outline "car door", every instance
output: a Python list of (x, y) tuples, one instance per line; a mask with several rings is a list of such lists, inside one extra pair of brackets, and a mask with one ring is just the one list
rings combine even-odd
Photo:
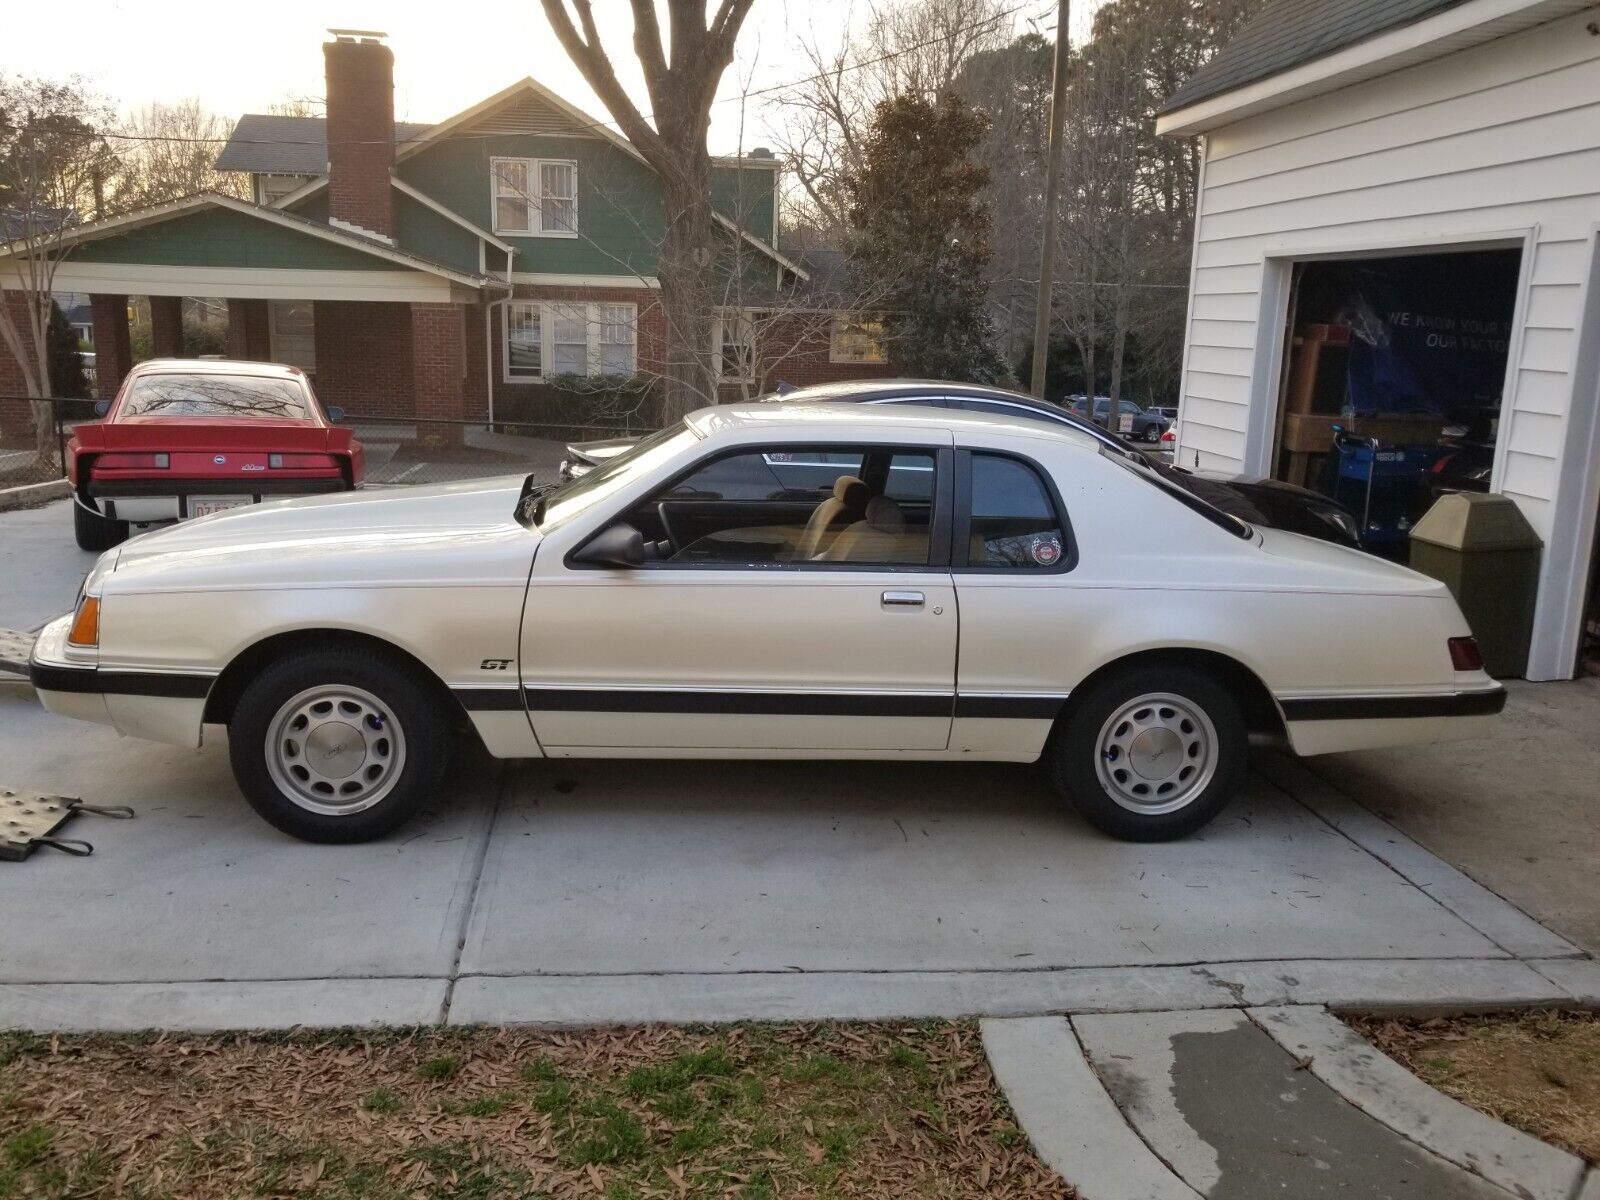
[[(789, 751), (819, 755), (941, 750), (947, 745), (954, 703), (957, 614), (948, 562), (952, 450), (945, 431), (917, 431), (892, 443), (794, 444), (774, 441), (711, 452), (688, 467), (540, 546), (531, 575), (521, 638), (521, 674), (530, 720), (546, 754), (565, 755)], [(650, 545), (651, 560), (638, 567), (604, 567), (573, 562), (571, 552), (620, 521), (638, 529)], [(812, 555), (798, 556), (817, 511), (842, 493), (850, 497)]]

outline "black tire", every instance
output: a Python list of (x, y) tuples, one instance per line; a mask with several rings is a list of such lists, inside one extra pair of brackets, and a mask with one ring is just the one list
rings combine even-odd
[(73, 504), (75, 540), (80, 549), (99, 552), (107, 550), (126, 540), (129, 535), (128, 522), (109, 519), (90, 509), (75, 497)]
[[(1134, 842), (1159, 842), (1183, 837), (1204, 826), (1225, 806), (1242, 784), (1248, 767), (1248, 732), (1237, 701), (1212, 677), (1188, 666), (1151, 664), (1116, 672), (1091, 686), (1087, 693), (1077, 697), (1053, 736), (1044, 756), (1053, 786), (1094, 826), (1113, 837)], [(1125, 707), (1142, 696), (1172, 696), (1208, 720), (1215, 739), (1210, 782), (1196, 781), (1196, 792), (1172, 812), (1140, 811), (1120, 801), (1100, 775), (1099, 764), (1106, 761), (1108, 774), (1115, 773), (1114, 759), (1103, 756), (1099, 745), (1103, 729)], [(1140, 774), (1122, 771), (1133, 787), (1143, 786)], [(1175, 745), (1183, 746), (1187, 734), (1174, 730)], [(1184, 783), (1175, 783), (1174, 799), (1181, 799)], [(1125, 797), (1132, 803), (1139, 803), (1139, 797)], [(1162, 803), (1152, 794), (1150, 804)]]
[[(243, 689), (229, 723), (230, 760), (237, 783), (252, 807), (267, 821), (289, 835), (314, 843), (354, 843), (381, 837), (403, 824), (434, 794), (447, 767), (451, 750), (451, 719), (435, 688), (414, 669), (366, 650), (327, 648), (310, 650), (273, 662)], [(393, 732), (398, 724), (401, 758), (382, 797), (358, 811), (327, 813), (312, 810), (276, 779), (268, 761), (267, 734), (282, 709), (308, 689), (350, 687), (371, 696), (379, 709), (369, 729)], [(362, 772), (372, 769), (364, 757), (351, 782), (359, 783)]]

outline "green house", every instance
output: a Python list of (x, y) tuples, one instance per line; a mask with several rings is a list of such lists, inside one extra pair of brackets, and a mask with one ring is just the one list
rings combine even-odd
[[(611, 125), (581, 112), (530, 77), (435, 125), (394, 122), (392, 54), (379, 35), (337, 33), (323, 46), (327, 83), (327, 118), (249, 114), (239, 120), (216, 166), (248, 177), (250, 200), (210, 192), (76, 227), (61, 241), (55, 288), (91, 296), (100, 394), (112, 396), (131, 363), (127, 322), (129, 296), (149, 296), (155, 354), (183, 356), (181, 302), (186, 295), (227, 299), (230, 357), (288, 362), (309, 371), (320, 398), (355, 415), (582, 426), (614, 395), (643, 395), (663, 368), (665, 327), (656, 272), (663, 227), (660, 187), (652, 169)], [(746, 156), (714, 160), (711, 198), (717, 230), (717, 305), (710, 347), (723, 400), (754, 394), (785, 382), (801, 384), (887, 372), (871, 323), (839, 310), (833, 288), (820, 289), (811, 269), (779, 249), (779, 162), (760, 148)]]

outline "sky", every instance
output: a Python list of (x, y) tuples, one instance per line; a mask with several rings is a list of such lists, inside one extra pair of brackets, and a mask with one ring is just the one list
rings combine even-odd
[[(80, 0), (67, 26), (54, 5), (13, 1), (0, 22), (0, 71), (56, 79), (79, 74), (124, 112), (149, 104), (197, 97), (205, 108), (231, 118), (295, 96), (319, 102), (323, 92), (321, 44), (329, 27), (383, 30), (396, 56), (396, 117), (431, 123), (453, 114), (529, 74), (597, 119), (610, 118), (548, 30), (539, 0), (512, 0), (458, 7), (404, 0), (277, 0), (267, 6), (230, 0)], [(796, 48), (811, 40), (835, 45), (845, 30), (863, 25), (873, 0), (755, 0), (713, 112), (710, 146), (714, 153), (733, 153), (741, 144), (740, 92), (789, 82), (806, 74)], [(598, 23), (615, 60), (632, 65), (629, 0), (593, 0)], [(1053, 0), (1017, 0), (1016, 33), (1034, 28), (1051, 35), (1056, 17)], [(747, 113), (741, 137), (745, 150), (764, 141), (770, 110)], [(1087, 30), (1092, 5), (1074, 4), (1074, 39)], [(635, 69), (622, 78), (637, 103), (644, 89)]]

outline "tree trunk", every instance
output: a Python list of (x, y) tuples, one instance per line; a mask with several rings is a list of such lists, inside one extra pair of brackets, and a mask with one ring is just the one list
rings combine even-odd
[(687, 169), (661, 172), (664, 226), (659, 272), (667, 338), (663, 417), (668, 424), (699, 408), (716, 402), (712, 338), (713, 282), (712, 265), (714, 258), (709, 158), (702, 150), (681, 155)]

